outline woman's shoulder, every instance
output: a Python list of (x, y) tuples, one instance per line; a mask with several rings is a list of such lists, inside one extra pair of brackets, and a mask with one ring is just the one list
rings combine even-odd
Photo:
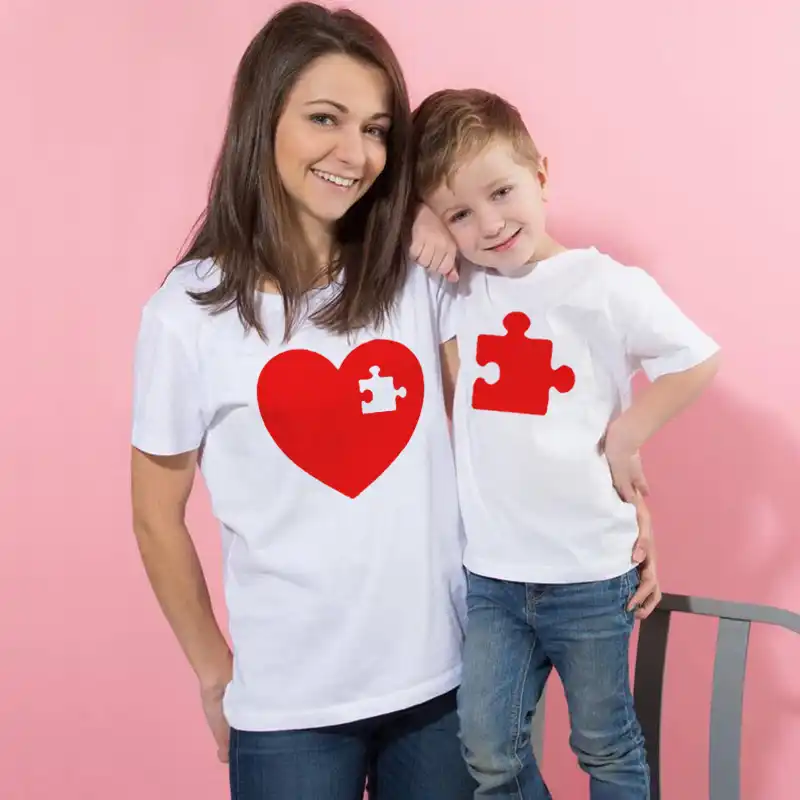
[(153, 293), (144, 306), (144, 313), (161, 317), (166, 321), (176, 322), (200, 319), (207, 313), (190, 295), (208, 291), (216, 287), (220, 280), (220, 271), (213, 259), (184, 261), (171, 270), (159, 288)]
[(153, 301), (157, 298), (162, 302), (178, 303), (187, 301), (192, 302), (189, 293), (199, 293), (211, 290), (219, 284), (221, 277), (221, 272), (214, 259), (208, 258), (200, 260), (191, 260), (180, 263), (170, 271), (159, 290), (153, 296)]
[(458, 292), (457, 285), (448, 282), (444, 276), (432, 272), (414, 262), (410, 261), (400, 303), (400, 319), (409, 320), (418, 330), (422, 320), (427, 320), (423, 326), (426, 330), (430, 330), (436, 339), (436, 345), (453, 337), (454, 316), (453, 311)]
[(443, 298), (448, 298), (453, 295), (455, 291), (454, 287), (442, 276), (425, 268), (411, 260), (408, 264), (408, 271), (403, 291), (405, 295), (409, 295), (414, 299), (421, 301), (439, 301)]

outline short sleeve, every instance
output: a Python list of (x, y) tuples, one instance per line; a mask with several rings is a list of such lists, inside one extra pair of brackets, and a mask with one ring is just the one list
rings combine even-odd
[(200, 446), (204, 435), (204, 427), (198, 374), (186, 348), (176, 332), (155, 313), (145, 308), (142, 315), (134, 362), (134, 381), (132, 443), (136, 448), (153, 455), (173, 455), (194, 450)]
[(448, 282), (444, 276), (437, 276), (435, 292), (435, 311), (440, 343), (446, 342), (456, 337), (456, 312), (458, 285)]
[(618, 267), (611, 282), (609, 304), (614, 326), (623, 337), (626, 349), (634, 370), (643, 369), (648, 378), (652, 381), (663, 375), (687, 370), (705, 361), (719, 350), (718, 344), (683, 313), (665, 293), (657, 282), (643, 270), (633, 267)]

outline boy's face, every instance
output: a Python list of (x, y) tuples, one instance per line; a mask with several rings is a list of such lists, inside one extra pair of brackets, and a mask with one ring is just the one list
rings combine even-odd
[(505, 274), (514, 274), (523, 270), (525, 266), (553, 255), (555, 244), (545, 231), (546, 163), (526, 165), (515, 153), (510, 143), (498, 141), (489, 145), (459, 167), (448, 185), (444, 183), (426, 197), (426, 202), (447, 226), (463, 256), (476, 265), (491, 268)]

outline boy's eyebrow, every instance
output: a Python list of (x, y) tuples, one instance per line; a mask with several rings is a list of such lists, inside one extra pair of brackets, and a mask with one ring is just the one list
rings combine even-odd
[(465, 208), (465, 204), (461, 202), (455, 202), (447, 207), (442, 211), (440, 216), (445, 216), (449, 215), (455, 211)]
[(507, 177), (503, 177), (494, 180), (486, 184), (483, 188), (484, 192), (485, 191), (491, 190), (499, 185), (509, 183), (511, 179)]
[[(334, 107), (343, 114), (349, 114), (350, 110), (344, 105), (336, 101), (324, 98), (319, 98), (309, 101), (307, 101), (305, 105), (310, 106), (308, 105), (326, 104)], [(391, 120), (391, 114), (388, 112), (378, 112), (370, 117), (371, 120), (384, 119)]]
[[(486, 184), (482, 187), (482, 191), (489, 191), (500, 185), (506, 184), (511, 182), (511, 179), (507, 177), (503, 177), (494, 180)], [(456, 210), (464, 207), (464, 203), (458, 203), (448, 207), (444, 210), (442, 215), (445, 216), (450, 214)]]

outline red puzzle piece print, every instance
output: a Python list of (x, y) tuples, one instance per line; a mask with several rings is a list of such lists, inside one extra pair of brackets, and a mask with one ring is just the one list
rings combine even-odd
[(569, 392), (575, 384), (575, 373), (568, 365), (552, 370), (553, 343), (549, 340), (529, 338), (525, 335), (531, 324), (529, 317), (521, 312), (511, 312), (505, 316), (503, 323), (507, 333), (503, 336), (483, 334), (478, 336), (476, 358), (478, 364), (484, 366), (494, 362), (499, 368), (501, 377), (492, 385), (482, 378), (476, 380), (473, 387), (472, 403), (473, 409), (536, 415), (547, 415), (550, 389), (554, 388), (563, 393)]
[(302, 470), (326, 485), (350, 498), (355, 498), (385, 472), (407, 445), (417, 425), (424, 397), (424, 379), (422, 369), (414, 353), (404, 345), (390, 340), (371, 340), (353, 349), (338, 368), (320, 353), (301, 349), (283, 351), (266, 363), (260, 374), (257, 386), (258, 405), (265, 427), (283, 453)]

